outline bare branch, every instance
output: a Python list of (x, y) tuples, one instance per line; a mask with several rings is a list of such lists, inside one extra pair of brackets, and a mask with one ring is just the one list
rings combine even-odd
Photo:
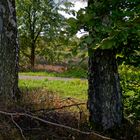
[(84, 102), (81, 103), (77, 103), (68, 105), (65, 105), (60, 107), (48, 109), (42, 109), (31, 111), (33, 112), (46, 111), (48, 112), (46, 113), (48, 113), (55, 110), (60, 110), (66, 108), (73, 107), (77, 107), (80, 111), (79, 106), (87, 104)]
[(58, 127), (66, 129), (71, 131), (85, 135), (89, 135), (92, 139), (95, 138), (97, 140), (113, 140), (113, 139), (103, 136), (94, 132), (85, 132), (78, 129), (67, 126), (60, 124), (55, 123), (48, 121), (45, 120), (36, 116), (31, 115), (26, 113), (13, 113), (2, 111), (0, 111), (0, 114), (11, 116), (18, 116), (16, 115), (20, 116), (24, 116), (37, 120), (46, 124), (47, 124)]
[(15, 121), (12, 114), (11, 113), (11, 117), (12, 121), (19, 130), (23, 139), (23, 140), (27, 140), (26, 139), (21, 128)]

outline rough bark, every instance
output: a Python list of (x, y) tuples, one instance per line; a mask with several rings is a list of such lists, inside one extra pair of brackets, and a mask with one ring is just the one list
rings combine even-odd
[(13, 0), (1, 0), (0, 3), (0, 102), (2, 101), (6, 102), (9, 100), (13, 100), (13, 98), (15, 99), (18, 94), (18, 48), (17, 29), (16, 15), (15, 6), (15, 1)]
[(96, 128), (105, 130), (110, 129), (121, 124), (122, 120), (122, 96), (118, 71), (116, 60), (116, 56), (115, 51), (111, 50), (102, 50), (98, 49), (93, 52), (93, 54), (89, 53), (91, 54), (89, 58), (89, 75), (88, 80), (89, 84), (88, 97), (88, 104), (90, 115), (90, 120)]

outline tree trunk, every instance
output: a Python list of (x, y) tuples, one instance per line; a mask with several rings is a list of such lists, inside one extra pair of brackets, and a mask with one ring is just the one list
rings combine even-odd
[(14, 99), (16, 99), (17, 95), (19, 94), (18, 85), (18, 53), (19, 47), (18, 49), (17, 28), (16, 16), (15, 7), (15, 1), (13, 0), (1, 0), (0, 3), (0, 102), (4, 101), (5, 103)]
[(116, 56), (115, 51), (111, 50), (102, 50), (98, 49), (93, 52), (94, 53), (89, 56), (89, 74), (88, 81), (89, 85), (88, 96), (88, 106), (90, 114), (90, 122), (92, 122), (94, 127), (100, 130), (104, 129), (105, 130), (110, 129), (121, 124), (122, 120), (122, 96), (118, 71), (116, 60)]
[(33, 42), (31, 45), (31, 56), (30, 57), (31, 69), (34, 70), (35, 60), (35, 44)]

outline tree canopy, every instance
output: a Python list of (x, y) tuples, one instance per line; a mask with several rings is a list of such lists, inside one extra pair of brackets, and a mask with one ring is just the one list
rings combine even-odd
[(74, 18), (69, 19), (69, 24), (71, 24), (73, 28), (73, 31), (75, 34), (76, 30), (83, 29), (91, 34), (86, 36), (84, 41), (85, 47), (89, 46), (91, 43), (90, 47), (93, 49), (101, 48), (102, 49), (110, 49), (115, 48), (118, 52), (118, 53), (122, 55), (118, 55), (120, 61), (124, 60), (129, 63), (138, 65), (139, 59), (138, 61), (140, 46), (139, 42), (140, 42), (139, 38), (140, 34), (139, 35), (140, 29), (139, 23), (140, 21), (140, 5), (138, 0), (122, 0), (108, 1), (110, 0), (104, 1), (99, 1), (97, 0), (93, 1), (89, 0), (90, 6), (84, 9), (79, 10), (77, 14), (76, 19)]
[(65, 26), (66, 26), (64, 21), (65, 19), (58, 11), (58, 7), (56, 7), (54, 2), (53, 1), (45, 0), (37, 1), (39, 0), (24, 0), (22, 1), (18, 0), (16, 1), (17, 7), (17, 13), (18, 25), (20, 40), (21, 52), (30, 59), (30, 62), (33, 67), (35, 62), (36, 47), (38, 46), (37, 43), (40, 39), (42, 39), (45, 37), (46, 42), (49, 42), (55, 40), (53, 39), (59, 36), (60, 38), (65, 32), (64, 33)]

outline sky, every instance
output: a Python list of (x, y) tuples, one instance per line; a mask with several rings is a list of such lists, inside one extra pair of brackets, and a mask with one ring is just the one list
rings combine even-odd
[[(87, 2), (83, 2), (82, 0), (81, 1), (77, 0), (72, 0), (71, 1), (74, 5), (75, 6), (70, 8), (76, 11), (80, 10), (80, 8), (85, 8), (87, 6)], [(68, 17), (73, 17), (73, 15), (66, 14), (66, 13), (62, 11), (61, 14), (63, 14), (65, 17), (70, 18)], [(58, 1), (63, 1), (61, 0), (55, 0)], [(69, 0), (69, 1), (70, 1), (70, 0)]]
[[(85, 2), (81, 0), (80, 1), (78, 0), (67, 0), (73, 3), (74, 5), (74, 7), (71, 7), (71, 9), (77, 11), (81, 9), (79, 8), (85, 8), (87, 6), (87, 2)], [(79, 38), (85, 34), (87, 34), (87, 32), (85, 32), (85, 31), (81, 29), (82, 30), (78, 31), (76, 35), (78, 36), (76, 37), (80, 37)], [(59, 12), (67, 18), (74, 17), (71, 13), (71, 15), (67, 14), (63, 11)], [(55, 0), (55, 2), (59, 4), (63, 2), (64, 1), (66, 0)]]
[[(75, 0), (74, 5), (76, 5), (72, 8), (77, 11), (81, 9), (79, 8), (85, 8), (87, 6), (87, 2), (83, 2), (77, 1)], [(84, 35), (89, 33), (85, 32), (82, 28), (80, 31), (79, 30), (77, 34), (76, 34), (78, 38), (82, 37)]]

